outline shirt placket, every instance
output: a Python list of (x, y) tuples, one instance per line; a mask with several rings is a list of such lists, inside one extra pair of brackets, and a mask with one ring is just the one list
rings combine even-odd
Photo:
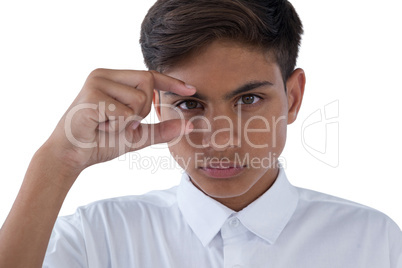
[(247, 259), (247, 250), (244, 245), (247, 240), (247, 229), (242, 225), (240, 221), (236, 216), (232, 216), (224, 224), (221, 229), (221, 234), (223, 242), (224, 264), (224, 268), (238, 268), (247, 267), (245, 262)]

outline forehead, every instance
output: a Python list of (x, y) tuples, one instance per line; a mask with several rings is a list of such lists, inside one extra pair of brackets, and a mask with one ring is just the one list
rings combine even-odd
[(270, 53), (265, 52), (258, 48), (247, 46), (243, 44), (225, 40), (215, 41), (209, 45), (193, 53), (166, 71), (165, 74), (172, 76), (196, 87), (198, 92), (202, 92), (205, 95), (215, 96), (220, 94), (224, 95), (246, 84), (258, 81), (267, 81), (274, 85), (282, 85), (282, 79), (280, 70)]

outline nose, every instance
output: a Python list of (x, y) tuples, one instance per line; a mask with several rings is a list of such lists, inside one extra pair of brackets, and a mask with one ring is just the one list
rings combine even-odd
[(204, 148), (209, 147), (217, 151), (223, 151), (229, 148), (238, 147), (240, 146), (240, 138), (238, 134), (241, 131), (238, 129), (240, 125), (236, 116), (233, 117), (221, 114), (213, 117), (209, 117), (205, 124), (209, 124), (208, 129), (209, 131), (204, 132), (202, 139), (202, 144)]

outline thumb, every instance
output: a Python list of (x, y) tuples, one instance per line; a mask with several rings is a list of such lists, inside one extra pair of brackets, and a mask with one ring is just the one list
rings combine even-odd
[(146, 146), (154, 144), (169, 142), (182, 138), (183, 135), (186, 135), (193, 131), (194, 126), (191, 122), (179, 119), (173, 119), (154, 124), (141, 124), (142, 128), (142, 133), (147, 136), (147, 142)]

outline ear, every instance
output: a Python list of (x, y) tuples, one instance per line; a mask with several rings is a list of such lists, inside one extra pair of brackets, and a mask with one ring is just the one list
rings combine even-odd
[(288, 110), (288, 124), (293, 123), (296, 119), (302, 102), (304, 91), (306, 80), (304, 70), (297, 68), (291, 75), (288, 79), (286, 83), (287, 90)]
[(163, 121), (161, 119), (161, 115), (160, 98), (160, 93), (156, 90), (154, 88), (153, 95), (153, 103), (156, 113), (158, 117), (159, 121)]

